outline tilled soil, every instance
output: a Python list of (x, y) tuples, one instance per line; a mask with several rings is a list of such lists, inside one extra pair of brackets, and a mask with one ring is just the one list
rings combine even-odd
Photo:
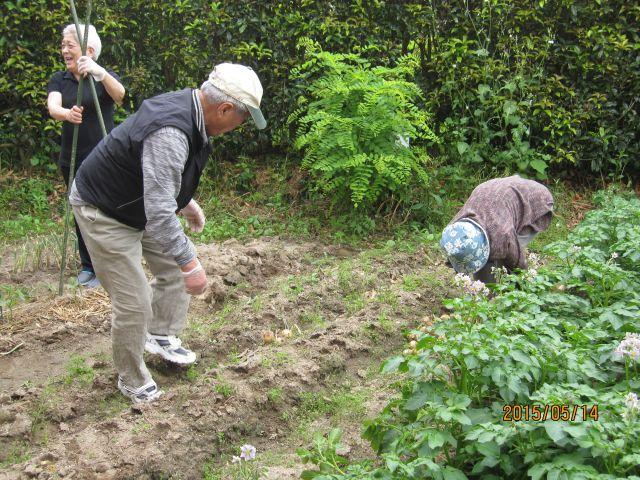
[[(255, 445), (265, 470), (264, 479), (297, 479), (303, 469), (294, 450), (308, 446), (313, 431), (327, 432), (334, 425), (344, 429), (345, 455), (355, 460), (368, 454), (368, 445), (360, 438), (362, 418), (374, 416), (395, 393), (391, 380), (377, 373), (383, 359), (403, 349), (404, 334), (424, 316), (439, 312), (442, 298), (449, 292), (447, 268), (438, 265), (438, 254), (421, 247), (402, 251), (395, 247), (357, 252), (348, 248), (265, 238), (243, 243), (233, 240), (220, 244), (198, 246), (199, 256), (211, 283), (206, 293), (192, 301), (187, 329), (181, 338), (198, 356), (197, 364), (187, 369), (170, 366), (157, 357), (146, 356), (147, 363), (164, 396), (155, 404), (133, 408), (118, 391), (110, 354), (108, 301), (103, 293), (73, 291), (56, 300), (50, 290), (31, 304), (16, 309), (0, 326), (0, 468), (0, 479), (123, 479), (202, 478), (205, 463), (225, 479), (225, 466), (243, 443)], [(0, 283), (56, 285), (56, 271), (17, 272), (6, 264), (0, 275)]]

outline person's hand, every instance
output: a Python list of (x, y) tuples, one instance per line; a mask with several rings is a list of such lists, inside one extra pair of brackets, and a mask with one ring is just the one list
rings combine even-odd
[(192, 199), (186, 207), (182, 210), (180, 212), (186, 219), (190, 230), (197, 233), (202, 232), (204, 228), (206, 219), (204, 214), (202, 210), (196, 201)]
[(181, 267), (182, 276), (185, 284), (185, 288), (188, 294), (193, 295), (200, 295), (205, 291), (207, 284), (206, 274), (198, 259), (196, 257), (195, 259), (186, 264)]
[(95, 81), (102, 81), (106, 74), (106, 70), (94, 61), (94, 60), (87, 56), (81, 56), (77, 62), (78, 72), (86, 77), (87, 74), (91, 74)]
[(75, 105), (70, 109), (68, 109), (65, 118), (65, 120), (73, 124), (81, 124), (82, 118), (83, 107)]

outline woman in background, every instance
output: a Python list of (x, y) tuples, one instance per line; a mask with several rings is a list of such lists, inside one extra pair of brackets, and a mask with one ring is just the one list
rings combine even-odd
[(526, 246), (538, 233), (544, 231), (550, 226), (554, 205), (552, 194), (545, 186), (537, 182), (514, 176), (490, 180), (477, 186), (465, 204), (443, 231), (440, 243), (456, 273), (473, 274), (475, 280), (479, 280), (485, 283), (495, 283), (494, 269), (505, 268), (509, 271), (527, 268)]
[[(84, 159), (99, 142), (103, 138), (91, 90), (87, 84), (83, 87), (81, 106), (76, 106), (77, 95), (80, 77), (89, 74), (94, 78), (96, 90), (107, 133), (114, 128), (114, 103), (120, 104), (124, 98), (125, 90), (118, 75), (96, 63), (102, 48), (101, 42), (94, 26), (89, 24), (86, 55), (83, 57), (75, 24), (70, 24), (62, 31), (61, 53), (67, 70), (56, 72), (49, 81), (47, 105), (50, 116), (57, 120), (63, 121), (59, 167), (67, 188), (70, 168), (73, 131), (75, 123), (79, 125), (75, 170), (79, 167)], [(100, 285), (95, 275), (91, 260), (80, 231), (76, 224), (76, 232), (82, 269), (77, 278), (80, 285), (92, 288)], [(80, 24), (80, 38), (84, 38), (84, 25)]]

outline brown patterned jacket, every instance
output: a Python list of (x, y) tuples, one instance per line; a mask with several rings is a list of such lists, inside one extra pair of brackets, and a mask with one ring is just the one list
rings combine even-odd
[(518, 240), (518, 236), (545, 231), (550, 226), (554, 204), (551, 192), (540, 183), (514, 176), (489, 180), (476, 187), (460, 211), (456, 214), (451, 223), (467, 218), (474, 220), (484, 228), (489, 238), (490, 250), (489, 261), (502, 260), (509, 269), (518, 268), (528, 268), (525, 253)]

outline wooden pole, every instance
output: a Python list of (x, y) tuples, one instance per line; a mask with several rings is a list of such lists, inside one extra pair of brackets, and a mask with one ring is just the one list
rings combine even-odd
[[(70, 206), (68, 198), (65, 205), (64, 228), (64, 233), (62, 245), (61, 260), (61, 265), (58, 294), (62, 295), (64, 288), (64, 277), (66, 266), (67, 246), (69, 234), (70, 216)], [(88, 1), (86, 18), (83, 39), (80, 39), (80, 28), (74, 0), (70, 0), (71, 11), (73, 16), (76, 27), (76, 34), (79, 39), (83, 56), (86, 54), (90, 17), (92, 5), (91, 0)], [(77, 142), (79, 127), (76, 123), (73, 131), (72, 146), (68, 184), (70, 190), (73, 183), (77, 152)], [(83, 95), (83, 89), (84, 83), (81, 75), (79, 81), (76, 105), (81, 107)]]

